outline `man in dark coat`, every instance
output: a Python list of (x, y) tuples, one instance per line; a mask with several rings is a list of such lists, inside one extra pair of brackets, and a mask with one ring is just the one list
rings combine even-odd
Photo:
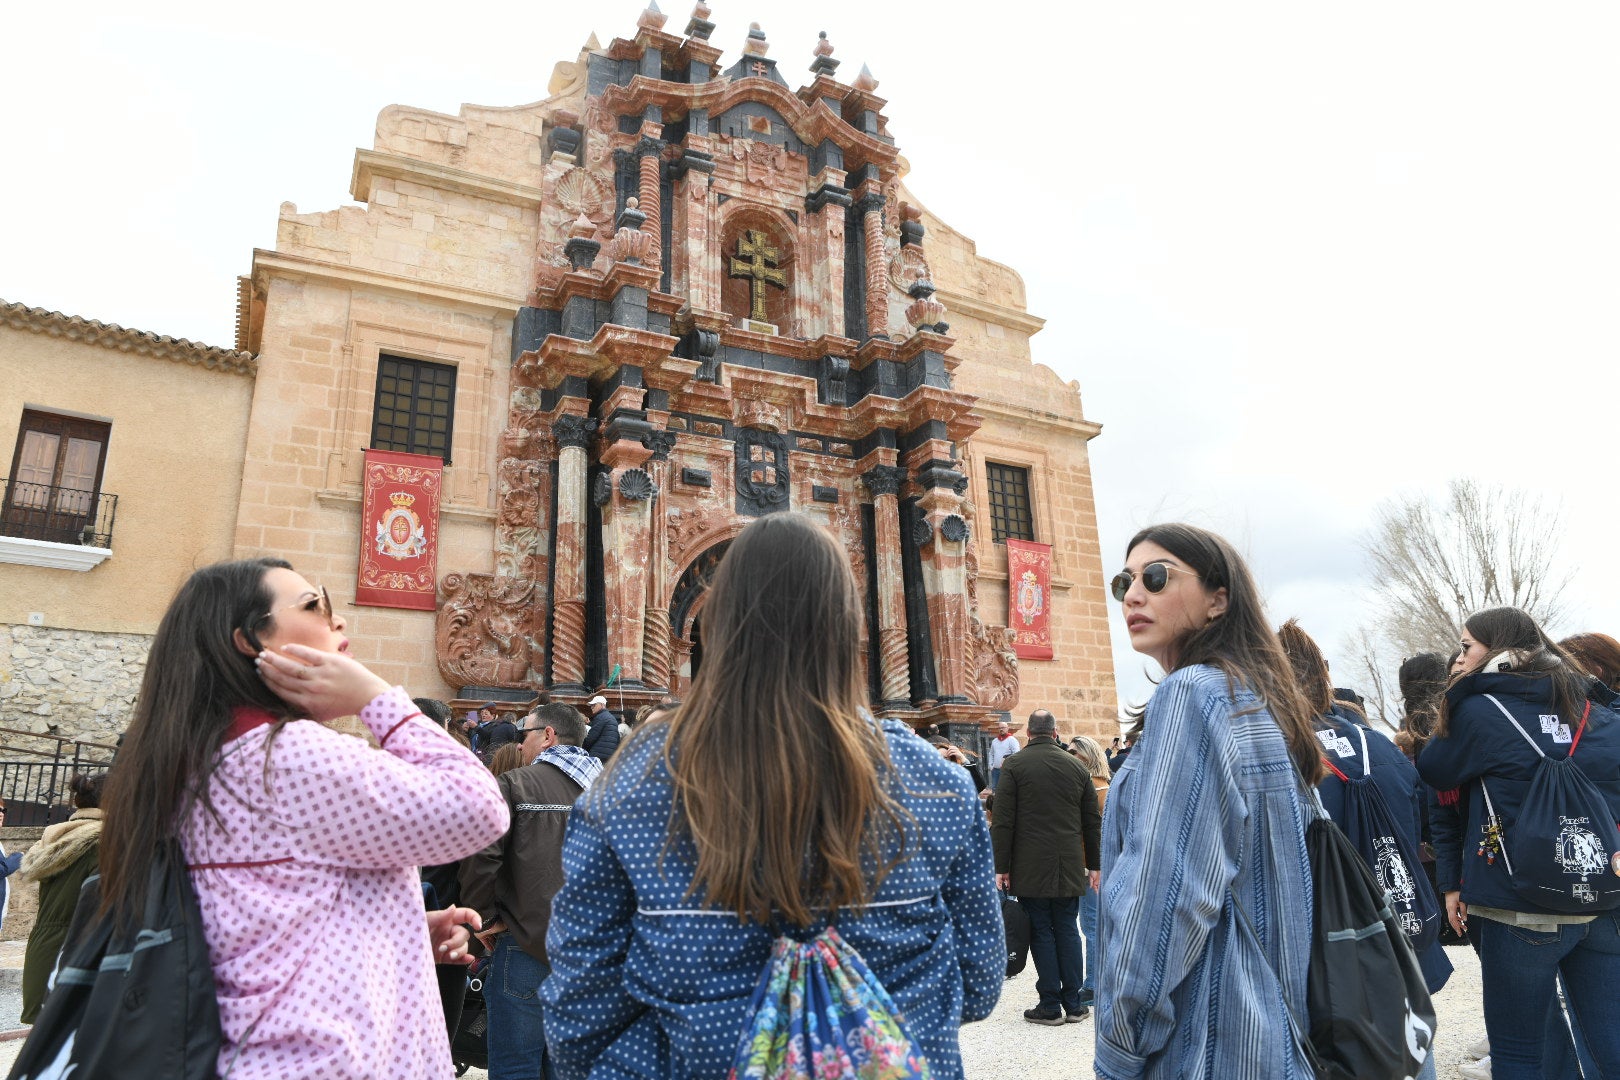
[(607, 698), (599, 694), (589, 700), (590, 719), (588, 731), (583, 742), (584, 750), (605, 763), (617, 748), (620, 740), (617, 717), (607, 708)]
[(601, 772), (602, 764), (579, 747), (586, 730), (583, 716), (572, 706), (556, 703), (541, 706), (522, 721), (525, 766), (505, 772), (497, 781), (511, 811), (511, 828), (505, 836), (461, 862), (461, 903), (479, 911), (485, 929), (479, 936), (493, 954), (485, 979), (490, 1076), (550, 1076), (538, 988), (551, 972), (545, 943), (554, 897), (563, 882), (562, 845), (571, 805)]
[(1050, 1025), (1082, 1021), (1089, 1013), (1089, 994), (1083, 991), (1083, 953), (1077, 922), (1081, 895), (1098, 884), (1101, 815), (1095, 788), (1085, 767), (1058, 744), (1053, 714), (1040, 709), (1029, 716), (1027, 746), (1005, 761), (995, 795), (992, 835), (997, 885), (1016, 896), (1031, 921), (1030, 951), (1037, 970), (1038, 1006), (1023, 1013), (1027, 1021)]

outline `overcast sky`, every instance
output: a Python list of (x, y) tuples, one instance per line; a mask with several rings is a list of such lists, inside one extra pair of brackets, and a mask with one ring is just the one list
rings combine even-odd
[[(1222, 531), (1252, 558), (1276, 620), (1296, 615), (1343, 672), (1351, 661), (1341, 642), (1363, 616), (1366, 584), (1358, 542), (1381, 499), (1433, 492), (1460, 475), (1525, 487), (1562, 506), (1573, 612), (1561, 630), (1620, 632), (1616, 294), (1620, 284), (1619, 9), (1614, 4), (1300, 3), (825, 3), (713, 0), (714, 41), (734, 61), (751, 21), (760, 21), (789, 83), (805, 83), (817, 31), (826, 29), (846, 80), (870, 63), (919, 201), (1025, 277), (1030, 311), (1048, 321), (1033, 343), (1036, 359), (1081, 384), (1086, 414), (1105, 428), (1090, 445), (1106, 567), (1115, 569), (1135, 528), (1182, 518)], [(588, 36), (633, 36), (639, 3), (596, 0), (567, 4), (282, 2), (268, 7), (152, 0), (141, 4), (12, 4), (0, 57), (0, 95), (13, 119), (0, 173), (0, 298), (231, 346), (236, 275), (248, 271), (253, 247), (272, 247), (279, 203), (314, 212), (345, 204), (355, 147), (371, 147), (377, 112), (394, 102), (454, 113), (463, 102), (506, 107), (543, 99), (554, 62), (572, 59)], [(1121, 692), (1139, 696), (1150, 687), (1116, 615), (1113, 631)], [(666, 5), (670, 32), (684, 28), (690, 7)]]

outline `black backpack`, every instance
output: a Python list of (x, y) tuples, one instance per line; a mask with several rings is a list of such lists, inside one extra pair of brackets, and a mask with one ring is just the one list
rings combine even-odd
[[(1590, 714), (1590, 701), (1571, 740), (1569, 754), (1563, 759), (1550, 758), (1496, 697), (1483, 695), (1497, 707), (1540, 758), (1515, 821), (1505, 825), (1497, 814), (1483, 777), (1480, 781), (1489, 817), (1480, 853), (1492, 861), (1499, 851), (1518, 896), (1542, 909), (1569, 914), (1587, 914), (1620, 907), (1620, 876), (1610, 872), (1620, 851), (1620, 832), (1605, 798), (1572, 760)], [(1556, 716), (1550, 720), (1568, 734)]]
[(178, 1080), (213, 1080), (222, 1040), (215, 986), (197, 901), (178, 844), (160, 845), (151, 867), (144, 912), (138, 926), (118, 929), (113, 916), (98, 918), (100, 876), (91, 876), (83, 885), (49, 995), (9, 1075), (10, 1080), (37, 1080), (68, 1075), (95, 1080), (147, 1080), (156, 1076)]
[[(1368, 866), (1345, 835), (1322, 810), (1318, 801), (1319, 816), (1306, 827), (1306, 844), (1312, 870), (1313, 896), (1311, 955), (1307, 974), (1308, 1028), (1288, 1006), (1294, 1033), (1318, 1080), (1403, 1080), (1415, 1076), (1432, 1049), (1436, 1017), (1429, 992), (1411, 945)], [(1233, 904), (1252, 938), (1256, 932), (1234, 893)]]
[(1343, 821), (1337, 823), (1365, 862), (1390, 900), (1391, 909), (1419, 955), (1438, 939), (1442, 921), (1439, 905), (1416, 851), (1408, 843), (1373, 777), (1365, 730), (1356, 725), (1364, 768), (1361, 777), (1349, 777), (1324, 756), (1323, 762), (1344, 784)]

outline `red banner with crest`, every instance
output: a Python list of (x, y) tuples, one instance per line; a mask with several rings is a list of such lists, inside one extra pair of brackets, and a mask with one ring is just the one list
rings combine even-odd
[(1050, 628), (1050, 618), (1052, 603), (1051, 580), (1051, 545), (1007, 538), (1005, 542), (1008, 562), (1008, 626), (1014, 631), (1014, 651), (1017, 658), (1049, 660), (1054, 657)]
[(436, 606), (436, 561), (438, 545), (438, 521), (443, 469), (441, 457), (366, 449), (364, 453), (361, 546), (355, 604), (432, 611)]

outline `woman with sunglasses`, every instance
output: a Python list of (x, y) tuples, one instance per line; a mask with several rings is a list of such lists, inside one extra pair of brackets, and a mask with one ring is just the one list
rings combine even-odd
[[(1620, 718), (1612, 711), (1616, 695), (1586, 674), (1526, 611), (1496, 607), (1467, 619), (1461, 637), (1460, 671), (1448, 687), (1433, 735), (1416, 763), (1426, 783), (1453, 796), (1460, 827), (1436, 831), (1437, 875), (1444, 893), (1447, 918), (1459, 934), (1470, 930), (1479, 950), (1491, 1074), (1497, 1080), (1548, 1076), (1549, 1053), (1561, 1054), (1569, 1033), (1555, 1004), (1555, 981), (1562, 981), (1564, 994), (1602, 1076), (1620, 1076), (1620, 1001), (1612, 991), (1620, 979), (1620, 911), (1568, 914), (1543, 907), (1519, 894), (1507, 868), (1514, 851), (1504, 849), (1523, 808), (1541, 757), (1569, 761), (1603, 794), (1611, 820), (1620, 821)], [(1576, 835), (1556, 840), (1566, 850), (1578, 851)], [(1491, 830), (1493, 812), (1501, 828)]]
[(860, 655), (864, 608), (847, 556), (830, 532), (804, 515), (778, 512), (751, 523), (734, 541), (716, 571), (703, 610), (704, 660), (680, 709), (642, 724), (574, 808), (563, 849), (565, 882), (554, 903), (546, 945), (553, 971), (541, 987), (547, 1037), (560, 1077), (720, 1077), (735, 1061), (753, 995), (780, 933), (808, 941), (830, 925), (863, 957), (902, 1013), (936, 1080), (960, 1078), (959, 1024), (988, 1016), (1001, 990), (1006, 956), (987, 825), (966, 770), (943, 759), (904, 723), (870, 716)]
[(1313, 1075), (1289, 1014), (1306, 1023), (1306, 973), (1310, 948), (1310, 868), (1303, 831), (1315, 812), (1301, 781), (1314, 786), (1323, 772), (1310, 709), (1297, 688), (1248, 568), (1224, 539), (1191, 525), (1167, 524), (1144, 529), (1129, 542), (1124, 569), (1111, 582), (1134, 649), (1154, 660), (1166, 674), (1139, 717), (1135, 749), (1113, 779), (1104, 819), (1095, 1070), (1105, 1080), (1185, 1077), (1301, 1078)]
[[(236, 1080), (291, 1077), (450, 1077), (454, 1071), (431, 963), (460, 958), (472, 912), (458, 908), (426, 917), (416, 866), (449, 862), (481, 849), (505, 831), (509, 815), (494, 780), (474, 756), (419, 712), (408, 697), (347, 655), (349, 643), (327, 595), (277, 558), (212, 565), (193, 574), (173, 600), (153, 639), (133, 721), (107, 780), (101, 862), (103, 914), (134, 918), (144, 904), (149, 870), (161, 846), (178, 842), (197, 896), (217, 990), (223, 1038), (218, 1069)], [(323, 722), (355, 713), (377, 739), (378, 748), (324, 727)]]

